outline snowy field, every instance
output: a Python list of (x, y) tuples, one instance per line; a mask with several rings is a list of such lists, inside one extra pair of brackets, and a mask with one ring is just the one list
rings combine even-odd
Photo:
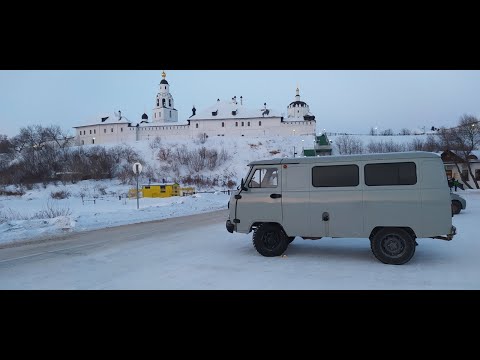
[[(123, 196), (120, 200), (118, 194), (125, 194), (133, 186), (123, 185), (116, 185), (119, 181), (84, 181), (75, 185), (59, 186), (50, 185), (44, 188), (28, 191), (22, 196), (0, 196), (0, 212), (9, 218), (22, 217), (29, 217), (48, 208), (67, 214), (55, 218), (20, 220), (12, 219), (0, 223), (0, 247), (8, 244), (36, 240), (69, 233), (103, 228), (195, 214), (227, 208), (229, 195), (218, 192), (196, 194), (192, 196), (163, 198), (140, 198), (137, 210), (137, 198), (127, 198)], [(68, 191), (72, 195), (67, 199), (55, 200), (50, 197), (51, 191)], [(91, 190), (90, 196), (84, 197), (83, 203), (79, 194), (80, 188)], [(100, 195), (94, 190), (105, 187), (108, 195)]]

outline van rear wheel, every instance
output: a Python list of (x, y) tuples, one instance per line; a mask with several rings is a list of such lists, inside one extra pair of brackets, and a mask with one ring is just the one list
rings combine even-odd
[(460, 202), (456, 200), (453, 200), (452, 203), (452, 210), (454, 214), (459, 214), (461, 211), (462, 207)]
[(256, 228), (253, 235), (253, 244), (255, 248), (260, 254), (264, 256), (269, 257), (279, 256), (283, 254), (287, 248), (289, 244), (288, 238), (282, 228), (278, 225), (269, 223), (265, 223)]
[(375, 235), (371, 241), (371, 248), (373, 253), (378, 260), (386, 264), (390, 264), (399, 265), (407, 263), (413, 256), (415, 252), (416, 244), (415, 238), (406, 231), (399, 228), (386, 228), (381, 230)]

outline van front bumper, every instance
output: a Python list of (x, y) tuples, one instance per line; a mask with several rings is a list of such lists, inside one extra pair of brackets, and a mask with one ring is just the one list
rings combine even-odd
[(226, 223), (226, 228), (229, 233), (233, 233), (234, 229), (234, 224), (229, 220), (227, 220)]

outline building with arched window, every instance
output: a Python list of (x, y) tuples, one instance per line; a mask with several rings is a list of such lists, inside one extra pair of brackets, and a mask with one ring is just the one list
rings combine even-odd
[(174, 106), (174, 100), (170, 90), (170, 85), (166, 79), (166, 73), (162, 71), (162, 77), (156, 97), (151, 119), (144, 113), (139, 121), (132, 121), (128, 119), (119, 111), (112, 114), (104, 114), (84, 125), (76, 126), (76, 141), (78, 145), (86, 144), (127, 143), (131, 141), (152, 140), (157, 137), (185, 137), (196, 138), (200, 136), (208, 137), (215, 136), (256, 136), (271, 135), (287, 136), (316, 135), (316, 124), (315, 117), (310, 112), (308, 105), (300, 99), (299, 90), (297, 86), (295, 99), (287, 108), (287, 117), (282, 113), (268, 107), (266, 102), (259, 106), (246, 107), (244, 97), (233, 97), (229, 100), (223, 100), (217, 99), (213, 105), (197, 113), (194, 105), (191, 116), (183, 122), (178, 122), (178, 111)]

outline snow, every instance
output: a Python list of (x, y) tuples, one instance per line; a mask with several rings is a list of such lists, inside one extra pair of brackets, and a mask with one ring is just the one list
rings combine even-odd
[[(100, 124), (125, 124), (131, 122), (136, 123), (135, 119), (127, 119), (122, 112), (122, 117), (121, 121), (115, 113), (115, 112), (109, 113), (111, 112), (100, 113), (89, 117), (85, 120), (80, 122), (80, 125), (74, 127), (76, 128)], [(102, 122), (102, 118), (106, 118), (105, 121)], [(139, 123), (142, 120), (138, 120)]]
[[(137, 199), (124, 197), (128, 190), (136, 187), (128, 185), (119, 185), (114, 181), (84, 181), (77, 184), (64, 185), (59, 186), (49, 185), (45, 188), (28, 191), (24, 196), (0, 196), (0, 213), (12, 216), (32, 217), (37, 212), (50, 208), (60, 212), (70, 210), (72, 215), (44, 219), (10, 220), (0, 223), (0, 245), (40, 239), (49, 236), (116, 226), (126, 224), (130, 224), (188, 215), (223, 209), (227, 207), (229, 195), (220, 192), (206, 193), (199, 193), (192, 196), (161, 198), (140, 198), (138, 202), (139, 207), (137, 210)], [(49, 194), (63, 190), (70, 192), (71, 196), (67, 199), (53, 200)], [(90, 188), (91, 196), (84, 197), (84, 202), (79, 194), (81, 188)], [(100, 187), (105, 187), (108, 195), (100, 195), (94, 191)], [(123, 194), (120, 199), (118, 194)]]
[[(219, 192), (229, 190), (225, 186), (207, 189), (196, 188), (197, 194), (193, 196), (165, 198), (140, 198), (138, 210), (136, 199), (126, 199), (129, 189), (134, 189), (136, 185), (120, 185), (118, 180), (106, 181), (95, 181), (91, 180), (72, 184), (50, 184), (44, 188), (40, 183), (35, 189), (29, 190), (22, 196), (0, 196), (0, 246), (15, 242), (30, 241), (48, 236), (155, 220), (225, 209), (230, 195)], [(232, 157), (218, 169), (202, 171), (201, 176), (209, 177), (227, 174), (236, 180), (237, 186), (246, 174), (250, 162), (263, 159), (287, 157), (292, 157), (294, 150), (299, 157), (303, 148), (308, 149), (314, 147), (314, 135), (310, 136), (266, 136), (231, 138), (211, 137), (203, 144), (191, 139), (161, 139), (161, 146), (172, 149), (185, 147), (189, 150), (196, 150), (204, 146), (209, 149), (226, 150)], [(409, 143), (415, 138), (425, 139), (427, 135), (411, 136), (375, 136), (362, 135), (353, 137), (362, 140), (365, 146), (371, 141), (393, 141), (397, 143)], [(148, 164), (154, 165), (158, 162), (147, 140), (128, 144), (141, 153)], [(72, 213), (60, 218), (48, 219), (32, 219), (33, 215), (49, 208), (62, 212), (69, 210)], [(69, 199), (53, 200), (50, 195), (61, 190), (71, 193)], [(335, 143), (337, 136), (328, 136), (333, 142), (333, 154), (336, 154)], [(141, 177), (139, 184), (148, 184), (148, 179)], [(85, 202), (80, 197), (80, 192), (86, 193)], [(104, 188), (107, 195), (101, 195), (99, 188)], [(167, 176), (165, 181), (171, 183), (173, 179)], [(8, 190), (15, 190), (15, 186), (8, 186)], [(106, 145), (107, 149), (116, 145)], [(21, 214), (25, 219), (18, 219)], [(2, 222), (2, 217), (9, 220)], [(144, 172), (147, 164), (143, 164)], [(189, 175), (184, 171), (181, 175)], [(201, 193), (206, 191), (215, 193)]]
[[(204, 246), (193, 249), (198, 233), (196, 229), (184, 229), (181, 234), (193, 238), (182, 244), (170, 241), (157, 245), (156, 251), (172, 254), (167, 260), (172, 269), (165, 271), (156, 266), (158, 254), (145, 254), (133, 244), (127, 245), (133, 259), (118, 259), (130, 270), (113, 278), (109, 273), (108, 263), (98, 265), (91, 278), (100, 277), (97, 285), (79, 283), (78, 287), (124, 288), (207, 289), (469, 289), (480, 289), (480, 264), (478, 257), (480, 246), (476, 224), (480, 215), (480, 190), (468, 190), (456, 192), (467, 200), (467, 208), (452, 219), (458, 233), (452, 241), (421, 238), (414, 258), (407, 264), (400, 266), (390, 266), (379, 263), (371, 254), (369, 245), (361, 239), (335, 239), (327, 238), (316, 241), (296, 239), (281, 258), (264, 258), (255, 251), (251, 243), (251, 234), (228, 234), (223, 223), (203, 226), (202, 230), (209, 234), (204, 240)], [(123, 185), (117, 180), (89, 181), (73, 184), (37, 185), (22, 196), (0, 196), (0, 250), (14, 244), (33, 242), (85, 231), (224, 210), (226, 215), (229, 195), (220, 191), (228, 189), (220, 187), (207, 189), (197, 188), (198, 193), (192, 196), (163, 198), (140, 198), (138, 210), (136, 198), (129, 199), (124, 196), (135, 185)], [(185, 145), (190, 151), (202, 146), (219, 149), (225, 148), (233, 157), (219, 169), (201, 172), (205, 177), (228, 172), (239, 182), (248, 169), (247, 164), (254, 160), (292, 156), (294, 147), (300, 155), (302, 147), (313, 148), (313, 136), (233, 138), (209, 138), (205, 144), (190, 140), (162, 140), (162, 145), (172, 149)], [(62, 288), (73, 286), (64, 278), (64, 285), (52, 279), (46, 282), (32, 283), (32, 274), (40, 271), (32, 264), (9, 282), (5, 274), (3, 288), (31, 287)], [(366, 136), (356, 136), (366, 144), (371, 140), (379, 140), (409, 143), (415, 136)], [(157, 161), (147, 141), (130, 144), (143, 154), (145, 160), (151, 165)], [(90, 270), (88, 260), (77, 259), (71, 270), (66, 270), (65, 260), (58, 269), (72, 275), (80, 269)], [(33, 215), (51, 209), (62, 215), (52, 218), (32, 219)], [(53, 200), (50, 193), (63, 191), (71, 193), (68, 199)], [(158, 277), (145, 276), (152, 268)], [(186, 255), (192, 255), (186, 263), (181, 260)], [(335, 155), (335, 136), (328, 136), (333, 142)], [(13, 185), (4, 190), (17, 190)], [(81, 193), (86, 194), (82, 202)], [(179, 255), (176, 263), (174, 254)], [(141, 260), (142, 266), (135, 265)], [(215, 277), (209, 276), (213, 270)]]
[[(268, 115), (261, 115), (264, 111), (264, 106), (254, 109), (248, 108), (244, 105), (240, 103), (240, 99), (237, 99), (236, 103), (231, 100), (229, 101), (222, 100), (218, 101), (213, 105), (204, 110), (200, 111), (196, 115), (189, 118), (191, 120), (203, 120), (207, 119), (211, 120), (224, 119), (245, 118), (278, 117), (282, 116), (278, 112), (269, 108), (267, 103), (267, 108), (269, 111)], [(218, 111), (217, 115), (213, 117), (212, 112), (216, 111)], [(232, 115), (232, 111), (237, 111), (236, 115)]]

